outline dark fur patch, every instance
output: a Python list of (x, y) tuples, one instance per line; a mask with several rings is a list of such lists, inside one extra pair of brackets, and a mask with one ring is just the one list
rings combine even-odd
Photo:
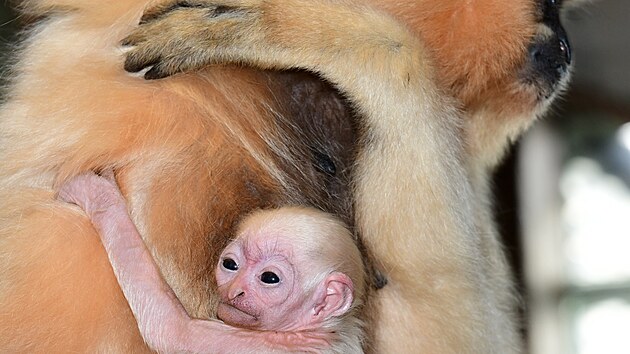
[(243, 10), (236, 7), (222, 5), (216, 7), (213, 12), (214, 16), (217, 17), (225, 14), (229, 14), (239, 12)]
[(192, 1), (179, 1), (167, 7), (165, 7), (158, 11), (154, 11), (146, 12), (142, 17), (139, 23), (140, 25), (148, 23), (159, 19), (173, 11), (184, 8), (208, 8), (207, 5)]
[(373, 285), (377, 291), (378, 290), (383, 288), (388, 284), (388, 280), (387, 278), (384, 274), (379, 271), (375, 271), (374, 277), (373, 281), (374, 281)]
[(316, 166), (318, 170), (330, 176), (334, 176), (336, 173), (336, 167), (334, 162), (330, 156), (320, 151), (313, 149), (313, 154)]
[[(269, 84), (283, 112), (279, 122), (283, 133), (293, 145), (288, 153), (291, 158), (285, 161), (280, 161), (295, 182), (298, 189), (309, 205), (338, 216), (349, 225), (353, 227), (353, 209), (351, 191), (352, 167), (356, 153), (357, 133), (354, 114), (348, 107), (344, 98), (329, 85), (313, 75), (298, 71), (274, 73), (269, 75)], [(294, 168), (297, 162), (299, 168)]]

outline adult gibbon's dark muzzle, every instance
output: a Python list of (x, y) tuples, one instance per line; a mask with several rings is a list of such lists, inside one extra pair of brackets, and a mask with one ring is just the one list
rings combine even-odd
[(528, 60), (527, 67), (525, 71), (525, 81), (536, 85), (540, 88), (541, 98), (547, 98), (551, 97), (568, 76), (572, 60), (571, 48), (567, 34), (561, 23), (560, 16), (560, 6), (557, 0), (545, 0), (541, 3), (539, 15), (540, 22), (533, 40), (528, 49)]

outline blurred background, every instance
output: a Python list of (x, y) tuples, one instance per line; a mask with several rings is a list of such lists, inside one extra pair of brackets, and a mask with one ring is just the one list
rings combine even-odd
[[(570, 89), (555, 105), (553, 110), (521, 139), (496, 175), (496, 214), (509, 256), (515, 270), (523, 302), (524, 334), (528, 339), (530, 354), (630, 354), (630, 0), (600, 0), (565, 13), (564, 23), (572, 43), (575, 63), (574, 78)], [(4, 2), (0, 2), (0, 67), (11, 54), (17, 23), (15, 16)], [(5, 71), (0, 71), (0, 84), (6, 77)]]
[(529, 324), (530, 349), (532, 353), (630, 354), (630, 21), (630, 0), (601, 0), (566, 13), (564, 24), (572, 42), (575, 61), (574, 79), (570, 90), (557, 104), (551, 115), (535, 126), (521, 141), (508, 168), (514, 169), (518, 223), (514, 226), (520, 240), (519, 254), (521, 258)]

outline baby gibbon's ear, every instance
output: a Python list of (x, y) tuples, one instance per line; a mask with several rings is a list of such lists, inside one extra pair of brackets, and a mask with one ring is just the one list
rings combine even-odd
[(341, 316), (347, 312), (351, 307), (354, 297), (354, 288), (352, 280), (345, 274), (338, 272), (333, 272), (324, 280), (316, 292), (314, 306), (314, 316), (322, 321), (324, 321), (332, 317), (336, 317)]

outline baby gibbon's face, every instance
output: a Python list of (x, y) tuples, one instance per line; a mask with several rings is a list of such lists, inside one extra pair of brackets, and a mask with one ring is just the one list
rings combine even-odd
[(298, 265), (293, 252), (293, 245), (281, 236), (266, 234), (262, 236), (257, 235), (240, 237), (225, 248), (220, 258), (216, 271), (216, 276), (220, 297), (220, 303), (218, 309), (218, 317), (225, 322), (235, 326), (255, 329), (287, 331), (297, 330), (305, 324), (310, 303), (307, 301), (308, 289), (303, 289), (304, 281), (298, 278), (305, 273), (303, 268), (301, 273), (296, 269)]

